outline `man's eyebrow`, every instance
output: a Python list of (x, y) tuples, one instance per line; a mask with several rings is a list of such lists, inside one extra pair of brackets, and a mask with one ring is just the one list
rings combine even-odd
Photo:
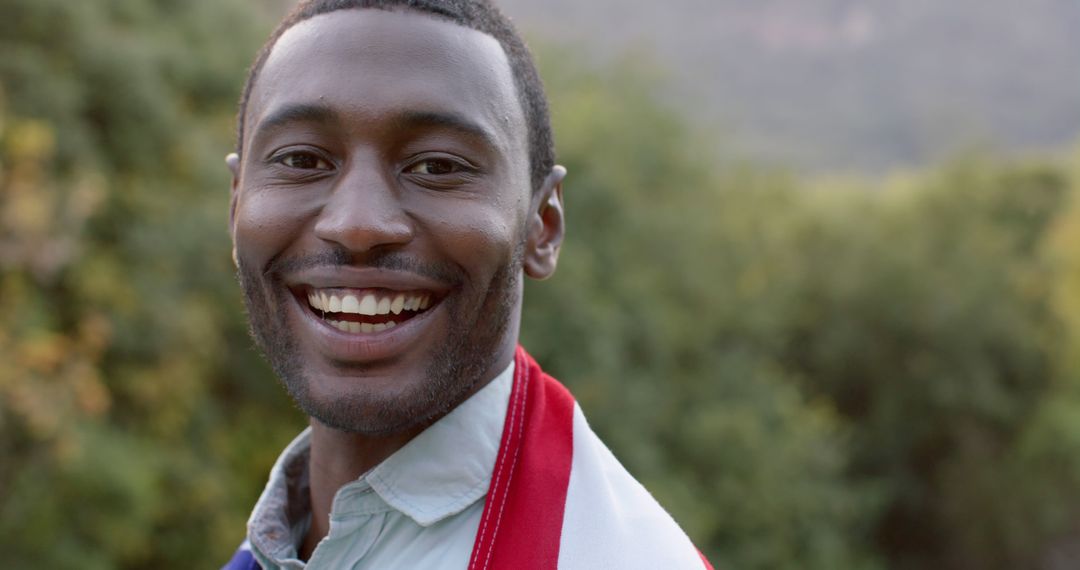
[[(487, 145), (493, 147), (499, 147), (495, 134), (480, 124), (458, 113), (447, 111), (417, 110), (408, 110), (395, 115), (391, 120), (395, 128), (401, 131), (410, 129), (429, 128), (446, 129), (459, 132), (480, 139)], [(340, 116), (332, 108), (317, 104), (298, 103), (287, 105), (273, 111), (256, 125), (253, 138), (291, 123), (305, 123), (332, 124), (340, 122)]]
[(275, 110), (257, 124), (254, 136), (267, 131), (271, 131), (289, 123), (302, 122), (328, 124), (337, 122), (339, 117), (331, 108), (322, 105), (310, 104), (290, 104)]
[(394, 122), (397, 127), (402, 129), (419, 128), (436, 128), (457, 131), (482, 140), (489, 147), (499, 147), (495, 134), (480, 124), (458, 113), (441, 111), (405, 111), (395, 117)]

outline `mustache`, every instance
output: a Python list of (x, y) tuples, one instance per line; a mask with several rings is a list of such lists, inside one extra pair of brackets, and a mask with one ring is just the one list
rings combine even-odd
[(268, 263), (264, 272), (264, 276), (272, 279), (295, 272), (321, 267), (334, 267), (357, 266), (401, 272), (411, 273), (446, 284), (452, 284), (461, 281), (461, 269), (448, 263), (423, 261), (401, 252), (390, 251), (365, 253), (361, 264), (353, 254), (343, 248), (334, 248), (317, 254), (289, 257), (274, 257)]

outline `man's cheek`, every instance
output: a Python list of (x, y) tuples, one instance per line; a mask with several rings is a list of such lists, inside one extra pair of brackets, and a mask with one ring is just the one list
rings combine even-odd
[(290, 196), (286, 194), (265, 192), (241, 197), (237, 207), (237, 214), (235, 222), (235, 239), (238, 256), (258, 265), (260, 270), (266, 270), (264, 266), (266, 262), (298, 241), (306, 219), (310, 218), (315, 212), (311, 204), (298, 199), (296, 195)]
[(481, 247), (486, 252), (505, 249), (512, 249), (521, 231), (523, 219), (516, 210), (498, 202), (490, 203), (484, 202), (479, 204), (474, 203), (456, 212), (446, 212), (447, 219), (459, 220), (456, 235), (460, 241), (474, 247)]
[(468, 257), (468, 264), (475, 273), (483, 273), (488, 279), (513, 263), (517, 244), (520, 240), (520, 233), (513, 225), (501, 223), (495, 223), (490, 219), (480, 220), (469, 231), (459, 232), (447, 241), (453, 240), (453, 247)]

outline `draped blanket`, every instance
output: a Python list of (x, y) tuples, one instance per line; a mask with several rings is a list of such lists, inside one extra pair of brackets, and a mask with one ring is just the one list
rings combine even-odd
[[(713, 569), (668, 514), (622, 466), (589, 427), (580, 408), (565, 387), (544, 372), (520, 346), (515, 353), (514, 379), (500, 446), (470, 560), (469, 570), (702, 569)], [(250, 552), (242, 546), (224, 570), (246, 570), (259, 568)]]

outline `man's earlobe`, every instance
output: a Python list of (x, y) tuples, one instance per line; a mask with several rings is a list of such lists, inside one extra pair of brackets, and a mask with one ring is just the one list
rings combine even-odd
[(230, 205), (229, 220), (230, 232), (232, 231), (233, 223), (235, 216), (235, 212), (237, 200), (237, 193), (240, 177), (240, 156), (236, 153), (229, 153), (224, 160), (232, 175), (230, 191)]
[(567, 172), (563, 166), (556, 165), (546, 179), (534, 199), (528, 222), (528, 230), (524, 263), (524, 270), (527, 275), (535, 279), (546, 279), (555, 272), (560, 247), (565, 234), (565, 223), (562, 193), (562, 184)]
[(234, 181), (239, 178), (240, 170), (240, 156), (234, 152), (228, 154), (225, 158), (226, 164), (232, 174)]
[(228, 228), (233, 245), (232, 250), (232, 258), (234, 265), (238, 267), (238, 261), (236, 244), (235, 225), (235, 220), (237, 204), (237, 191), (239, 183), (240, 173), (240, 159), (238, 153), (229, 153), (224, 160), (232, 175), (232, 179), (230, 187), (230, 201), (228, 223)]

